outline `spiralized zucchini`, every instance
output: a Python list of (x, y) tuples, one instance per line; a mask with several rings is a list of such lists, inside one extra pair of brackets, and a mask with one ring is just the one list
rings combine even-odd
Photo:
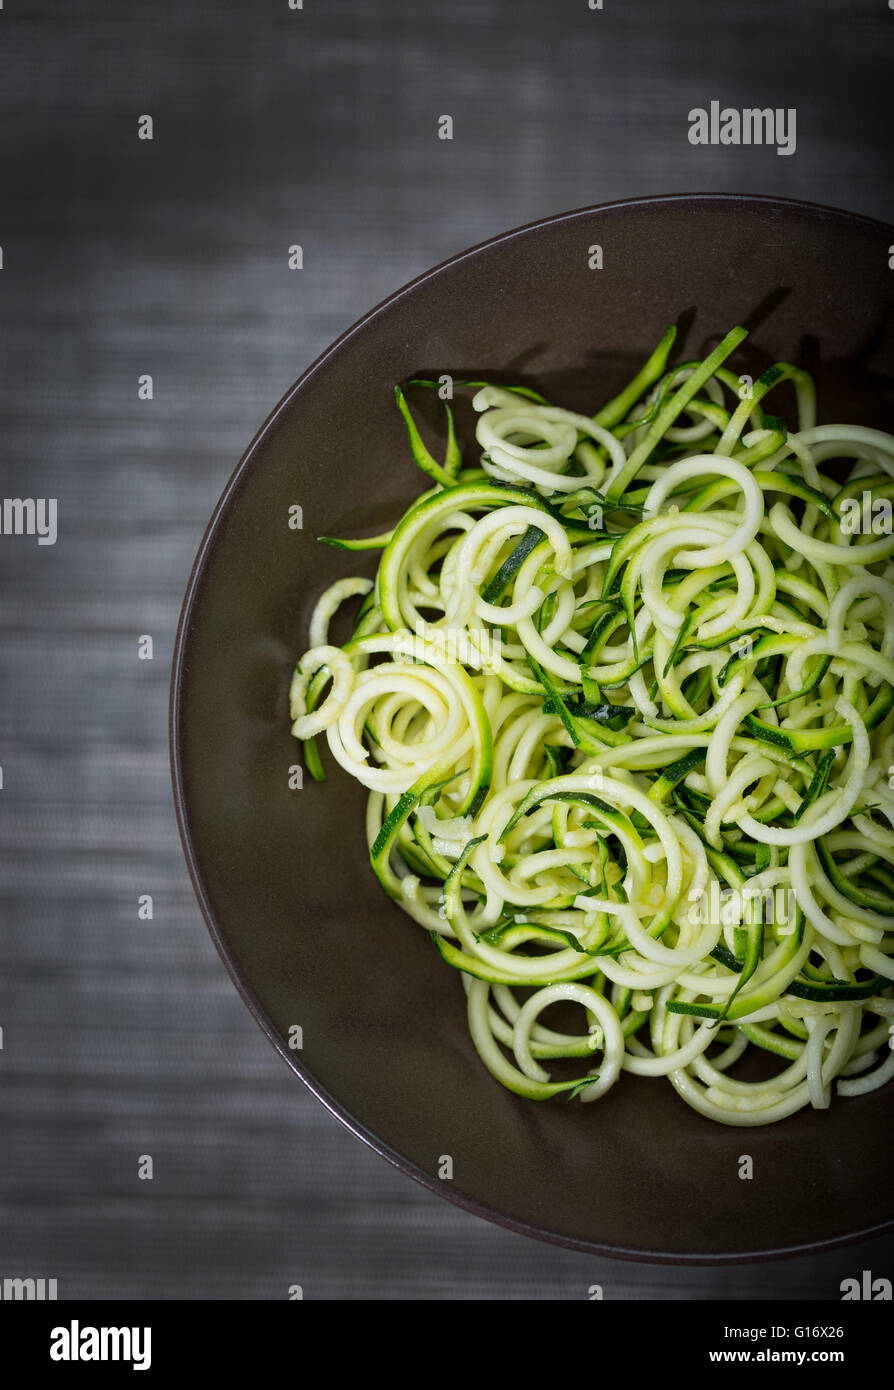
[[(592, 417), (556, 407), (529, 389), (473, 382), (479, 463), (464, 467), (449, 405), (444, 462), (427, 451), (402, 390), (395, 391), (416, 461), (434, 483), (384, 536), (328, 542), (349, 550), (381, 549), (376, 579), (342, 579), (320, 597), (291, 689), (292, 726), (313, 777), (324, 780), (320, 734), (338, 765), (369, 789), (367, 828), (372, 866), (385, 892), (424, 929), (466, 986), (470, 1034), (485, 1066), (508, 1089), (535, 1100), (563, 1093), (589, 1103), (608, 1092), (624, 1071), (667, 1078), (687, 1104), (721, 1124), (758, 1125), (876, 1089), (894, 1076), (894, 535), (894, 436), (863, 427), (815, 424), (813, 381), (802, 369), (780, 362), (752, 383), (724, 365), (746, 334), (735, 328), (706, 359), (669, 368), (672, 328), (631, 384)], [(342, 647), (329, 643), (329, 623), (341, 603), (363, 596), (353, 635)], [(795, 391), (797, 429), (764, 411), (765, 396), (786, 380)], [(743, 1079), (740, 1058), (763, 1051), (762, 1079)]]

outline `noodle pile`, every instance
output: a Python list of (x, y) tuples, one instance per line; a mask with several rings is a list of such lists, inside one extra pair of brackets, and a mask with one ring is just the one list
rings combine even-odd
[[(485, 1066), (508, 1089), (535, 1100), (563, 1093), (594, 1102), (627, 1072), (666, 1077), (689, 1105), (722, 1124), (759, 1125), (877, 1088), (894, 1076), (894, 802), (890, 773), (894, 760), (894, 437), (864, 427), (816, 424), (812, 381), (801, 369), (777, 363), (752, 384), (723, 365), (746, 334), (735, 328), (706, 360), (668, 368), (672, 329), (628, 388), (592, 417), (557, 408), (526, 388), (473, 383), (480, 463), (464, 468), (449, 407), (445, 462), (427, 452), (401, 390), (396, 393), (415, 457), (433, 483), (386, 536), (334, 543), (349, 551), (382, 550), (376, 578), (341, 579), (320, 598), (291, 690), (293, 728), (313, 777), (324, 778), (317, 738), (323, 734), (333, 759), (369, 790), (367, 829), (373, 868), (386, 892), (423, 928), (466, 985), (470, 1034)], [(341, 647), (329, 643), (329, 623), (340, 604), (362, 595), (354, 636)], [(795, 390), (797, 429), (763, 410), (766, 393), (787, 380)], [(735, 1062), (758, 1049), (773, 1055), (769, 1080), (740, 1080)]]

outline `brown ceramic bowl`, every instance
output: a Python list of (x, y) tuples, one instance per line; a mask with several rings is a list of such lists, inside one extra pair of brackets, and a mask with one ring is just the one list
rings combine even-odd
[[(722, 1127), (692, 1112), (666, 1081), (627, 1076), (594, 1106), (521, 1100), (498, 1085), (479, 1062), (467, 1032), (461, 981), (441, 962), (427, 934), (383, 896), (369, 866), (362, 823), (365, 793), (335, 767), (326, 784), (289, 790), (289, 768), (300, 760), (289, 730), (287, 691), (295, 657), (306, 648), (309, 612), (321, 589), (345, 572), (373, 572), (376, 556), (349, 557), (315, 542), (319, 534), (362, 535), (387, 526), (422, 485), (393, 398), (393, 384), (412, 375), (440, 373), (528, 382), (572, 410), (593, 411), (631, 376), (671, 321), (682, 325), (681, 356), (700, 355), (736, 322), (753, 330), (733, 365), (754, 375), (776, 357), (804, 364), (818, 377), (820, 416), (891, 428), (894, 367), (892, 228), (859, 216), (801, 203), (725, 194), (641, 199), (571, 212), (508, 233), (436, 267), (374, 309), (312, 364), (269, 417), (231, 477), (202, 542), (186, 595), (173, 665), (172, 737), (175, 796), (187, 860), (210, 932), (247, 1006), (288, 1065), (353, 1133), (409, 1175), (480, 1216), (534, 1236), (594, 1252), (653, 1260), (721, 1262), (815, 1250), (880, 1232), (894, 1225), (889, 1095), (879, 1092), (756, 1130)], [(437, 402), (418, 395), (431, 438), (441, 431)], [(743, 1152), (754, 1157), (754, 1180), (738, 1178)], [(452, 1182), (436, 1176), (444, 1154), (453, 1156)], [(589, 269), (589, 247), (602, 246), (603, 270)], [(302, 507), (304, 530), (289, 529), (289, 508)], [(289, 1028), (303, 1031), (303, 1051), (289, 1050)]]

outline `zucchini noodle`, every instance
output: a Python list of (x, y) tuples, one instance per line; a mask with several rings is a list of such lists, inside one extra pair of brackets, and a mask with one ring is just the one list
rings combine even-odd
[[(372, 868), (386, 894), (424, 929), (465, 985), (470, 1035), (486, 1069), (523, 1098), (599, 1100), (627, 1073), (665, 1078), (698, 1113), (726, 1125), (761, 1125), (871, 1092), (894, 1078), (894, 540), (891, 522), (894, 436), (854, 425), (816, 425), (813, 381), (791, 363), (774, 364), (746, 389), (726, 364), (746, 334), (737, 327), (703, 360), (667, 366), (676, 331), (671, 328), (633, 382), (592, 416), (559, 408), (528, 388), (467, 381), (478, 426), (463, 458), (449, 405), (444, 461), (427, 451), (402, 388), (395, 389), (414, 459), (432, 483), (384, 535), (327, 542), (348, 551), (381, 550), (376, 578), (344, 577), (319, 596), (290, 691), (292, 728), (313, 779), (325, 781), (321, 737), (335, 761), (369, 791), (366, 829)], [(765, 411), (767, 393), (788, 381), (796, 427)], [(336, 646), (329, 629), (344, 602), (361, 599), (350, 638)]]

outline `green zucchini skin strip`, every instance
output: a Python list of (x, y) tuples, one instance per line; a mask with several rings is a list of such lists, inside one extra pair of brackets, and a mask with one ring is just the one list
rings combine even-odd
[(815, 840), (815, 848), (821, 864), (828, 878), (835, 888), (856, 905), (888, 917), (894, 917), (894, 899), (890, 895), (886, 897), (863, 890), (841, 873), (823, 838)]
[[(843, 746), (852, 742), (852, 727), (848, 724), (842, 724), (814, 730), (810, 729), (788, 731), (766, 723), (753, 715), (747, 715), (744, 721), (746, 727), (757, 739), (791, 753), (800, 753)], [(894, 707), (894, 687), (885, 686), (878, 693), (864, 716), (864, 724), (868, 730), (873, 730)]]
[(530, 526), (511, 554), (502, 564), (493, 578), (484, 589), (482, 595), (485, 602), (495, 605), (504, 593), (510, 581), (514, 578), (525, 559), (546, 538), (544, 533), (536, 527)]
[(643, 394), (663, 373), (677, 334), (676, 326), (672, 325), (666, 331), (655, 350), (644, 365), (628, 385), (602, 408), (594, 418), (597, 424), (609, 428), (619, 423)]
[(664, 770), (654, 783), (648, 794), (650, 798), (662, 803), (689, 773), (696, 770), (704, 763), (707, 752), (706, 748), (695, 748)]
[(376, 549), (383, 549), (389, 542), (393, 533), (391, 530), (372, 537), (354, 540), (323, 536), (318, 538), (321, 543), (346, 551), (355, 552)]
[[(500, 383), (501, 389), (511, 392), (539, 404), (548, 404), (546, 398), (531, 388), (519, 384), (508, 385)], [(452, 383), (457, 388), (483, 388), (496, 384), (491, 381), (462, 379)], [(431, 388), (440, 388), (440, 382), (425, 378), (411, 378), (407, 384)]]
[(396, 402), (407, 426), (414, 460), (420, 468), (437, 482), (449, 487), (453, 483), (458, 466), (453, 451), (451, 455), (453, 466), (451, 471), (437, 463), (424, 444), (418, 430), (400, 386), (394, 388)]
[(629, 457), (625, 466), (612, 481), (606, 492), (609, 501), (617, 501), (635, 477), (669, 427), (719, 366), (726, 360), (747, 335), (747, 330), (740, 328), (732, 329), (717, 347), (683, 384), (663, 408), (649, 428), (643, 441)]
[(830, 749), (823, 752), (818, 760), (815, 772), (800, 805), (792, 815), (792, 820), (795, 824), (800, 820), (804, 813), (819, 797), (824, 792), (835, 756), (834, 750)]

